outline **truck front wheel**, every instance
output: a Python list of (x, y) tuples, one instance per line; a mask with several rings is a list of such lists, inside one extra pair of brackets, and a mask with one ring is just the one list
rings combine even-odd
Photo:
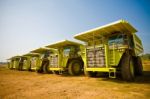
[(80, 75), (82, 71), (82, 65), (81, 61), (77, 60), (72, 60), (69, 64), (68, 71), (70, 75)]
[(42, 66), (43, 68), (43, 72), (46, 73), (50, 73), (49, 67), (49, 63), (48, 62), (46, 63)]
[(133, 81), (134, 79), (134, 64), (132, 56), (128, 54), (124, 54), (123, 58), (121, 62), (121, 72), (123, 80), (128, 81)]

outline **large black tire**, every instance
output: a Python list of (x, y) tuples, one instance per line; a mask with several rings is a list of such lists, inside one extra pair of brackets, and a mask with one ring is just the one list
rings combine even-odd
[(82, 66), (83, 68), (82, 63), (82, 62), (78, 60), (72, 60), (69, 64), (68, 69), (68, 73), (73, 76), (76, 75), (80, 75), (82, 71)]
[(22, 62), (20, 63), (19, 64), (18, 70), (21, 71), (23, 70), (23, 63)]
[(134, 64), (132, 56), (126, 53), (125, 53), (122, 58), (123, 58), (121, 61), (121, 73), (123, 80), (128, 81), (133, 81), (135, 76), (134, 75)]
[(50, 73), (49, 67), (49, 63), (47, 62), (42, 66), (43, 68), (43, 73)]
[(134, 57), (134, 64), (135, 68), (134, 66), (135, 70), (135, 75), (140, 76), (143, 74), (143, 70), (142, 61), (140, 57), (138, 56), (136, 57)]
[(89, 71), (84, 71), (84, 74), (89, 77), (96, 77), (97, 76), (97, 72)]

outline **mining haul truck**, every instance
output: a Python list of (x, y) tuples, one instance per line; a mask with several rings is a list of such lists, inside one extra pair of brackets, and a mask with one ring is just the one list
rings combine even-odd
[(19, 65), (20, 57), (22, 56), (15, 56), (13, 57), (9, 58), (11, 59), (7, 59), (9, 60), (8, 65), (9, 63), (8, 67), (9, 66), (8, 68), (10, 69), (14, 69), (19, 70)]
[(84, 48), (82, 44), (75, 42), (67, 40), (62, 40), (64, 41), (57, 42), (53, 44), (47, 46), (45, 47), (57, 49), (58, 52), (54, 54), (50, 55), (50, 56), (49, 60), (50, 58), (49, 68), (53, 73), (58, 74), (66, 72), (70, 74), (71, 75), (80, 75), (83, 70), (83, 62), (81, 54), (80, 54), (83, 48)]
[(9, 63), (10, 65), (10, 69), (22, 70), (23, 62), (23, 60), (26, 58), (23, 56), (15, 56), (11, 58)]
[(131, 81), (134, 80), (135, 76), (138, 75), (142, 75), (142, 70), (143, 70), (140, 54), (143, 53), (143, 48), (142, 43), (138, 36), (136, 34), (137, 30), (128, 22), (124, 20), (120, 20), (115, 22), (87, 31), (83, 32), (74, 36), (74, 38), (85, 42), (86, 43), (86, 47), (84, 52), (85, 56), (86, 57), (84, 61), (84, 69), (85, 75), (90, 76), (96, 76), (98, 72), (104, 72), (108, 73), (110, 78), (116, 78), (116, 73), (119, 74), (121, 74), (123, 79), (127, 81)]
[(36, 66), (39, 58), (39, 54), (35, 53), (28, 53), (24, 55), (22, 55), (22, 56), (19, 63), (20, 70), (26, 70), (31, 71), (36, 69)]
[[(49, 66), (49, 61), (50, 63), (49, 58), (49, 57), (51, 54), (55, 54), (55, 53), (57, 50), (51, 48), (47, 48), (43, 47), (45, 48), (39, 48), (32, 51), (30, 52), (34, 53), (38, 53), (39, 55), (39, 57), (37, 57), (35, 63), (32, 64), (35, 64), (36, 62), (36, 71), (39, 73), (50, 73)], [(34, 63), (34, 60), (33, 61)]]

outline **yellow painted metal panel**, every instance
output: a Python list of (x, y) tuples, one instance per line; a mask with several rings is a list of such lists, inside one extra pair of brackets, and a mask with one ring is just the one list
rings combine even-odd
[(73, 37), (75, 38), (82, 41), (88, 41), (93, 39), (93, 35), (95, 37), (94, 39), (98, 38), (96, 39), (98, 39), (102, 37), (103, 36), (109, 35), (114, 33), (117, 32), (132, 33), (138, 32), (137, 31), (131, 24), (124, 20), (120, 20), (103, 26), (100, 26), (100, 27), (89, 30), (76, 35)]
[(22, 56), (31, 56), (32, 57), (39, 56), (41, 54), (35, 53), (28, 53)]
[(23, 56), (14, 56), (10, 59), (14, 59), (21, 58)]
[(33, 53), (43, 53), (47, 51), (54, 51), (54, 49), (46, 48), (40, 48), (36, 49), (30, 52)]
[(56, 71), (60, 70), (64, 70), (61, 68), (49, 68), (49, 70), (58, 70)]
[(60, 41), (53, 44), (51, 44), (45, 47), (54, 48), (61, 48), (61, 47), (73, 45), (73, 46), (76, 45), (78, 46), (82, 44), (75, 42), (67, 40), (62, 40), (64, 41)]
[(116, 69), (114, 68), (85, 68), (86, 71), (97, 71), (104, 72), (108, 72), (112, 69)]
[(32, 67), (31, 70), (36, 70), (36, 67)]

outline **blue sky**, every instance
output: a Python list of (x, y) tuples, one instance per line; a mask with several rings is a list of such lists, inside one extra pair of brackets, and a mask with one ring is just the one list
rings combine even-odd
[(138, 30), (137, 34), (142, 40), (145, 52), (146, 53), (150, 53), (150, 43), (149, 45), (150, 39), (150, 0), (0, 0), (0, 61), (4, 61), (8, 58), (15, 55), (21, 55), (27, 53), (32, 50), (49, 44), (58, 41), (65, 39), (69, 39), (72, 40), (74, 35), (81, 32), (112, 22), (120, 19), (124, 19), (128, 21)]

